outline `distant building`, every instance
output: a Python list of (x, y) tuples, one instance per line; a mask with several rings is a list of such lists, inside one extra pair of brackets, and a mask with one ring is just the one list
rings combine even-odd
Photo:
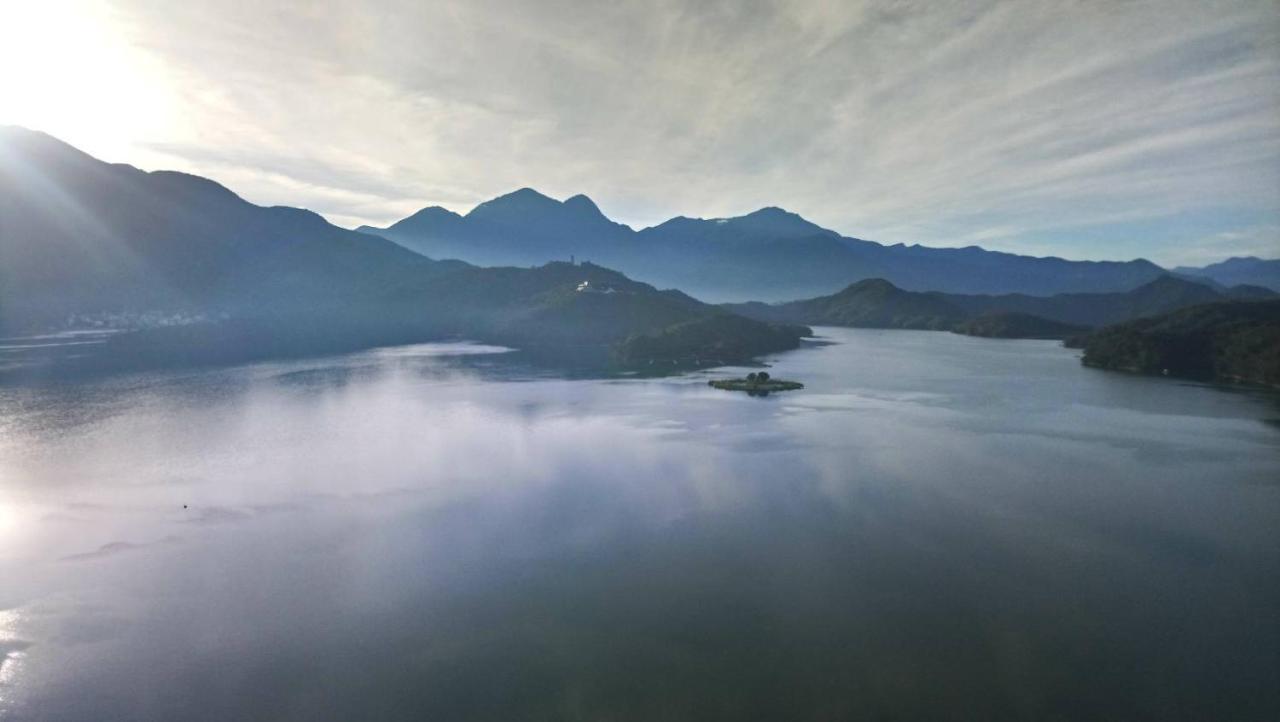
[(589, 293), (612, 294), (617, 292), (614, 288), (607, 286), (594, 286), (588, 281), (582, 281), (576, 288), (577, 292), (584, 293)]

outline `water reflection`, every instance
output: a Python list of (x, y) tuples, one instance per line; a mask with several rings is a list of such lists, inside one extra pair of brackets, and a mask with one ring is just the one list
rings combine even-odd
[(780, 356), (776, 375), (805, 381), (806, 391), (757, 399), (710, 389), (703, 374), (659, 380), (574, 381), (513, 365), (494, 349), (430, 346), (222, 370), (125, 376), (89, 383), (0, 389), (0, 493), (17, 519), (0, 554), (0, 645), (22, 663), (1, 668), (0, 704), (22, 719), (352, 719), (771, 719), (992, 717), (1264, 718), (1276, 710), (1278, 567), (1280, 435), (1261, 420), (1276, 416), (1271, 398), (1083, 370), (1071, 353), (1045, 342), (997, 343), (942, 334), (830, 331), (838, 344)]

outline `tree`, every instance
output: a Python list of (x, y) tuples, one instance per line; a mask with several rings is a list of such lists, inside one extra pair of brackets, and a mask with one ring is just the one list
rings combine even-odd
[(762, 383), (767, 382), (770, 378), (769, 373), (762, 371), (755, 375), (758, 382)]
[(751, 383), (756, 383), (758, 379), (758, 374), (751, 372), (746, 377), (747, 381)]

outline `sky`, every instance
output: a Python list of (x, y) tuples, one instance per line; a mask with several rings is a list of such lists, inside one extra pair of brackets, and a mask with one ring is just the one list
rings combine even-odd
[(1164, 265), (1200, 265), (1234, 255), (1280, 256), (1280, 4), (1272, 0), (1068, 0), (759, 2), (755, 0), (560, 1), (556, 0), (250, 0), (0, 0), (0, 121), (46, 131), (108, 161), (191, 172), (217, 179), (256, 204), (305, 206), (341, 225), (386, 224), (430, 204), (464, 212), (483, 200), (527, 185), (559, 199), (585, 192), (613, 219), (643, 228), (676, 215), (720, 218), (778, 205), (844, 234), (883, 242), (984, 248), (1085, 259), (1148, 258)]

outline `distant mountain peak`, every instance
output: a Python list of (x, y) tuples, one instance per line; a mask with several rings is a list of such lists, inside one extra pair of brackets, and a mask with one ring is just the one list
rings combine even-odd
[(589, 219), (593, 222), (601, 222), (611, 224), (615, 223), (605, 215), (594, 201), (584, 194), (577, 194), (564, 201), (562, 205), (566, 210), (583, 219)]
[(590, 198), (584, 194), (577, 194), (563, 201), (564, 206), (586, 209), (600, 213), (598, 205)]
[(1227, 287), (1244, 284), (1265, 287), (1280, 292), (1280, 259), (1266, 259), (1253, 256), (1236, 256), (1202, 267), (1179, 267), (1172, 269), (1175, 273), (1207, 279)]
[(453, 227), (461, 220), (462, 216), (448, 209), (435, 205), (425, 207), (385, 228), (380, 228), (369, 226), (360, 226), (357, 231), (376, 234), (380, 231), (405, 232), (417, 232), (431, 234)]
[(1140, 286), (1134, 290), (1145, 289), (1176, 288), (1185, 288), (1192, 287), (1213, 289), (1210, 285), (1202, 282), (1181, 277), (1166, 273)]
[(588, 196), (579, 193), (562, 202), (530, 188), (523, 188), (477, 205), (465, 218), (506, 226), (516, 226), (531, 230), (540, 229), (545, 232), (567, 233), (577, 230), (619, 229), (625, 227), (610, 220)]
[(438, 205), (424, 207), (407, 218), (432, 217), (461, 217), (457, 213)]
[(514, 191), (497, 197), (493, 200), (508, 199), (536, 199), (550, 201), (554, 201), (554, 199), (530, 187), (522, 187)]
[(795, 213), (776, 206), (767, 206), (745, 215), (724, 220), (729, 224), (756, 232), (776, 234), (786, 236), (839, 235), (832, 231), (821, 227)]
[(791, 212), (777, 206), (765, 206), (742, 217), (749, 218), (755, 217), (760, 218), (766, 218), (770, 217), (796, 219), (802, 219), (798, 214)]
[(901, 290), (898, 286), (883, 278), (870, 278), (861, 280), (851, 284), (837, 294), (838, 295), (864, 292), (871, 291), (883, 291), (892, 292)]
[(1263, 267), (1276, 265), (1280, 264), (1280, 259), (1266, 259), (1251, 255), (1246, 256), (1233, 256), (1225, 259), (1202, 267), (1180, 266), (1173, 268), (1174, 272), (1195, 274), (1218, 270), (1259, 266)]
[(564, 204), (531, 188), (525, 187), (496, 197), (475, 206), (466, 216), (473, 217), (504, 216), (508, 214), (520, 214), (558, 209)]
[(459, 220), (462, 216), (450, 210), (440, 206), (427, 206), (396, 223), (393, 227), (416, 225), (426, 223), (448, 222)]

